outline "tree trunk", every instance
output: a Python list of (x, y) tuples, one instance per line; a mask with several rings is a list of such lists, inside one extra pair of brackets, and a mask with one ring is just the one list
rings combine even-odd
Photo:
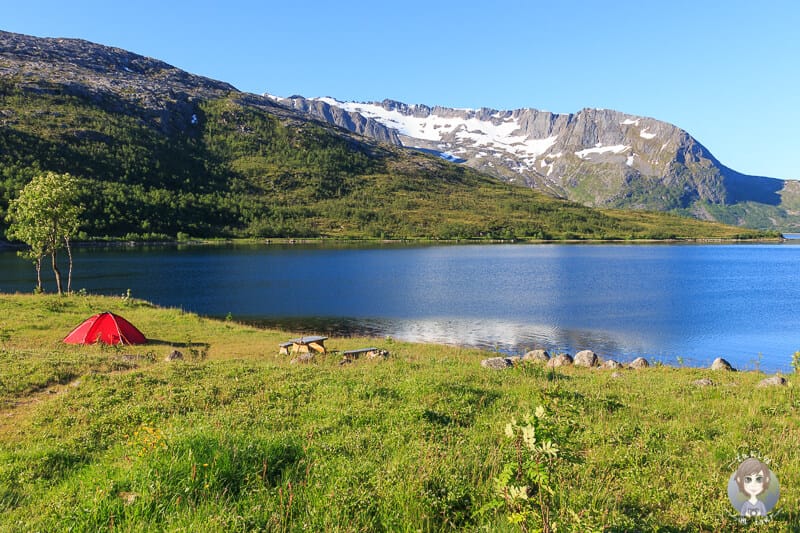
[(43, 291), (41, 274), (42, 262), (42, 257), (38, 255), (35, 259), (34, 263), (36, 271), (37, 279), (37, 284), (36, 293), (40, 295)]
[(70, 240), (68, 236), (63, 240), (65, 240), (66, 248), (68, 256), (68, 260), (69, 264), (68, 268), (67, 291), (68, 294), (71, 294), (71, 284), (73, 264), (73, 257), (71, 251)]
[(56, 259), (56, 251), (54, 250), (51, 252), (52, 268), (55, 276), (58, 294), (61, 295), (63, 294), (62, 282), (61, 278), (61, 274), (57, 266)]

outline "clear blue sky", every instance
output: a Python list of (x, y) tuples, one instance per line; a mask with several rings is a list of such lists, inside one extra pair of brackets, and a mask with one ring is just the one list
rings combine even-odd
[(393, 2), (350, 0), (329, 1), (172, 0), (120, 2), (106, 0), (5, 1), (0, 14), (0, 29), (44, 37), (77, 37), (154, 57), (194, 73), (229, 82), (243, 91), (280, 95), (329, 96), (342, 100), (368, 101), (389, 98), (405, 102), (458, 107), (509, 109), (529, 107), (567, 114), (585, 107), (607, 108), (668, 121), (688, 131), (726, 165), (740, 172), (800, 180), (800, 3), (795, 0), (675, 0), (659, 2), (637, 0), (597, 1), (436, 0)]

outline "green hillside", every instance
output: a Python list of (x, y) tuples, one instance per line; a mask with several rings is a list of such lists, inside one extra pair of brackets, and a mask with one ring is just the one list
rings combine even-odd
[(541, 239), (748, 238), (765, 234), (666, 215), (646, 215), (594, 210), (502, 183), (474, 171), (423, 154), (381, 145), (233, 90), (225, 97), (208, 99), (179, 94), (156, 114), (120, 94), (38, 80), (33, 86), (28, 79), (0, 78), (0, 216), (10, 201), (38, 169), (70, 173), (81, 179), (86, 210), (82, 236), (145, 239), (174, 239), (179, 232), (194, 237), (269, 237)]

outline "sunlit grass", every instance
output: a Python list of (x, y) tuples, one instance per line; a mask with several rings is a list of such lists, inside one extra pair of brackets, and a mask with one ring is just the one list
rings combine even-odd
[[(795, 487), (800, 486), (800, 458), (796, 453), (800, 404), (793, 386), (777, 388), (757, 388), (761, 373), (715, 373), (702, 369), (657, 367), (612, 377), (611, 371), (570, 368), (553, 371), (536, 366), (518, 366), (502, 372), (480, 368), (479, 361), (490, 354), (476, 350), (375, 339), (331, 339), (325, 344), (337, 351), (377, 344), (390, 351), (389, 359), (340, 365), (338, 353), (319, 357), (313, 365), (294, 365), (276, 347), (294, 333), (263, 330), (116, 298), (0, 295), (3, 335), (0, 354), (0, 531), (106, 530), (139, 531), (366, 531), (515, 530), (502, 511), (478, 513), (494, 496), (494, 480), (508, 456), (504, 425), (543, 404), (569, 431), (556, 444), (574, 458), (554, 471), (552, 509), (559, 530), (651, 531), (740, 530), (725, 490), (739, 454), (753, 450), (771, 459), (781, 484), (781, 513), (765, 530), (786, 531), (799, 517)], [(106, 309), (122, 314), (156, 342), (138, 348), (66, 347), (59, 340), (87, 315)], [(165, 362), (163, 357), (176, 348), (186, 355), (183, 361)], [(697, 387), (692, 381), (712, 377), (715, 387)]]

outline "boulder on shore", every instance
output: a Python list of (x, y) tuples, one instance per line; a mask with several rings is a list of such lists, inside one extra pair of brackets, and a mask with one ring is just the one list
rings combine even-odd
[(501, 370), (513, 366), (513, 362), (510, 358), (500, 357), (493, 357), (481, 361), (481, 367), (497, 370)]
[(547, 368), (553, 368), (563, 366), (569, 366), (573, 364), (573, 358), (568, 354), (558, 354), (550, 359), (547, 363)]
[(582, 350), (575, 355), (574, 360), (574, 365), (577, 366), (588, 367), (592, 367), (597, 366), (598, 362), (598, 357), (593, 351), (589, 350)]
[(523, 356), (521, 360), (524, 361), (541, 362), (545, 363), (550, 360), (550, 355), (546, 350), (540, 349), (537, 349), (526, 352)]
[(692, 382), (693, 385), (698, 386), (704, 387), (707, 386), (713, 386), (714, 384), (712, 380), (708, 378), (703, 378)]
[(632, 361), (629, 365), (630, 368), (638, 369), (645, 368), (649, 367), (649, 362), (643, 357), (638, 357)]
[(711, 369), (712, 370), (735, 371), (735, 370), (728, 361), (723, 358), (719, 357), (712, 362)]
[(771, 376), (773, 377), (766, 378), (760, 381), (757, 386), (759, 387), (776, 386), (783, 386), (787, 385), (786, 379), (781, 376)]
[(623, 368), (624, 365), (617, 361), (612, 359), (610, 359), (605, 361), (600, 365), (601, 370), (602, 369), (619, 369)]

